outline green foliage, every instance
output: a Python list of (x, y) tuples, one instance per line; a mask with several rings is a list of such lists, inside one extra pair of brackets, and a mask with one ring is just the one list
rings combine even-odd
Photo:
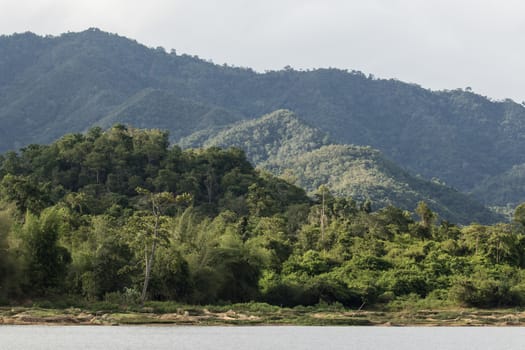
[[(256, 165), (306, 189), (313, 197), (321, 184), (329, 189), (334, 196), (352, 198), (360, 203), (369, 212), (375, 209), (392, 205), (408, 210), (413, 210), (419, 202), (426, 202), (430, 209), (437, 212), (442, 218), (466, 224), (473, 221), (487, 223), (498, 221), (500, 217), (467, 196), (440, 183), (427, 181), (411, 175), (389, 160), (378, 151), (371, 148), (348, 145), (326, 144), (330, 141), (323, 136), (323, 132), (308, 125), (292, 112), (285, 110), (279, 110), (258, 119), (240, 122), (213, 132), (209, 131), (206, 137), (200, 133), (198, 137), (190, 137), (179, 141), (182, 146), (201, 146), (238, 147), (245, 150), (247, 157)], [(261, 197), (259, 205), (266, 206)]]
[(503, 278), (496, 278), (492, 277), (487, 279), (469, 278), (458, 278), (454, 283), (449, 292), (450, 298), (462, 305), (480, 307), (498, 307), (518, 305), (523, 305), (524, 301), (522, 291), (523, 286), (512, 286), (509, 281)]
[[(336, 302), (349, 306), (405, 306), (425, 302), (435, 306), (446, 302), (477, 307), (524, 306), (525, 233), (522, 206), (516, 208), (513, 224), (457, 226), (439, 218), (466, 225), (472, 222), (493, 223), (502, 218), (442, 182), (471, 193), (486, 204), (517, 205), (523, 198), (524, 107), (509, 101), (496, 102), (464, 90), (434, 92), (393, 80), (375, 80), (359, 72), (324, 69), (300, 72), (292, 69), (259, 74), (247, 69), (219, 66), (188, 56), (149, 49), (127, 39), (93, 30), (42, 38), (29, 33), (0, 37), (0, 122), (0, 150), (22, 149), (0, 155), (0, 236), (0, 299), (11, 301), (70, 294), (78, 298), (106, 300), (99, 305), (114, 309), (120, 304), (135, 304), (140, 300), (146, 265), (151, 268), (149, 298), (200, 303), (262, 301), (289, 306)], [(181, 145), (210, 147), (185, 151), (168, 143), (182, 138)], [(115, 122), (170, 130), (142, 130), (118, 124), (103, 131)], [(424, 177), (435, 179), (430, 183), (403, 170), (389, 159)], [(291, 183), (298, 183), (312, 195), (312, 200)], [(330, 190), (314, 196), (321, 184)], [(407, 211), (417, 209), (419, 223)], [(59, 139), (48, 146), (31, 144)], [(250, 161), (269, 172), (255, 171)], [(275, 110), (261, 119), (245, 121)], [(159, 250), (147, 258), (155, 243)], [(302, 119), (281, 107), (293, 109)]]
[(14, 223), (14, 219), (12, 216), (12, 211), (8, 208), (1, 208), (0, 211), (0, 300), (3, 300), (12, 293), (17, 286), (18, 281), (16, 279), (16, 270), (13, 259), (12, 252), (9, 242), (9, 238), (12, 233)]
[(51, 145), (26, 147), (18, 153), (6, 153), (2, 159), (2, 198), (7, 202), (0, 204), (0, 300), (11, 302), (32, 298), (53, 300), (68, 296), (78, 301), (101, 302), (100, 306), (116, 309), (124, 305), (138, 308), (145, 299), (202, 304), (216, 304), (254, 301), (288, 306), (326, 304), (353, 307), (402, 307), (408, 305), (462, 305), (484, 307), (524, 305), (525, 231), (520, 223), (520, 211), (516, 210), (516, 222), (486, 226), (475, 224), (460, 227), (437, 219), (430, 204), (420, 203), (416, 208), (420, 221), (415, 221), (412, 213), (393, 206), (371, 211), (351, 198), (339, 196), (323, 186), (310, 198), (300, 189), (268, 173), (254, 170), (241, 150), (216, 148), (185, 150), (167, 145), (168, 134), (157, 130), (143, 130), (117, 125), (107, 131), (92, 129), (86, 134), (69, 134)]
[(81, 277), (82, 293), (89, 299), (99, 299), (109, 293), (116, 291), (120, 291), (131, 285), (131, 273), (135, 268), (130, 264), (134, 259), (132, 252), (128, 245), (120, 243), (111, 238), (109, 238), (100, 245), (93, 256), (89, 258), (89, 265), (86, 272), (83, 273)]
[(22, 175), (18, 175), (6, 174), (2, 179), (0, 186), (0, 194), (7, 202), (15, 202), (22, 212), (29, 210), (35, 212), (39, 212), (47, 206), (51, 204), (51, 199), (49, 198), (50, 184), (48, 183), (44, 184), (40, 183)]
[(425, 228), (430, 228), (435, 217), (435, 214), (433, 213), (425, 202), (419, 202), (415, 210), (416, 213), (420, 218), (421, 225)]
[(179, 251), (173, 248), (161, 248), (157, 255), (154, 267), (152, 273), (151, 287), (153, 300), (189, 300), (194, 287), (188, 263), (184, 259)]
[(521, 204), (517, 206), (514, 212), (513, 220), (523, 226), (525, 226), (525, 203), (521, 203)]
[[(169, 129), (174, 140), (196, 133), (191, 140), (207, 139), (210, 131), (241, 120), (250, 119), (285, 107), (296, 112), (309, 124), (322, 130), (321, 137), (315, 137), (316, 146), (325, 144), (326, 135), (337, 142), (371, 146), (380, 150), (389, 158), (422, 177), (440, 179), (463, 191), (473, 191), (476, 197), (488, 204), (517, 205), (523, 197), (523, 185), (524, 107), (510, 100), (496, 101), (465, 90), (433, 91), (395, 80), (376, 79), (361, 72), (332, 69), (319, 69), (304, 71), (289, 69), (261, 74), (248, 69), (213, 64), (193, 56), (169, 54), (162, 50), (150, 49), (134, 41), (95, 29), (78, 33), (69, 33), (54, 37), (39, 37), (30, 33), (0, 37), (0, 49), (3, 54), (0, 82), (0, 119), (4, 128), (0, 131), (0, 150), (17, 149), (32, 143), (51, 142), (66, 133), (84, 131), (96, 125), (108, 127), (115, 123), (132, 124), (140, 127)], [(250, 157), (260, 163), (265, 161), (264, 150), (279, 158), (282, 154), (274, 144), (274, 136), (262, 128), (255, 138), (258, 142), (246, 147)], [(108, 153), (91, 154), (92, 172), (103, 166)], [(309, 140), (308, 131), (291, 137), (298, 141), (305, 136)], [(294, 157), (298, 148), (290, 147), (287, 151)]]
[(63, 213), (58, 209), (51, 207), (44, 211), (38, 216), (28, 213), (25, 218), (25, 222), (20, 230), (20, 234), (22, 242), (22, 255), (25, 279), (23, 287), (29, 294), (40, 295), (52, 292), (61, 292), (64, 287), (68, 264), (71, 262), (71, 256), (67, 249), (58, 244), (59, 239), (66, 228), (61, 217)]
[(475, 186), (472, 190), (472, 195), (483, 203), (499, 207), (510, 206), (513, 208), (522, 202), (524, 197), (523, 188), (525, 188), (525, 163), (513, 165), (511, 168), (502, 172), (489, 177), (478, 183)]

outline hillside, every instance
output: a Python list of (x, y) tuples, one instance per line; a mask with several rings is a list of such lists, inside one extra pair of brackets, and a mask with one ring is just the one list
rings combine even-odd
[(525, 164), (514, 165), (511, 169), (501, 174), (489, 178), (483, 181), (474, 188), (472, 194), (483, 203), (501, 206), (507, 205), (513, 208), (520, 203), (524, 201), (523, 190), (525, 187)]
[(205, 129), (211, 125), (216, 126), (226, 125), (243, 118), (238, 113), (232, 112), (219, 107), (210, 106), (187, 99), (178, 97), (174, 92), (149, 88), (140, 91), (115, 109), (108, 115), (96, 123), (104, 128), (108, 128), (115, 124), (119, 123), (131, 125), (141, 128), (146, 128), (152, 125), (163, 130), (170, 130), (170, 135), (171, 139), (176, 140), (190, 132), (194, 132)]
[[(110, 129), (92, 128), (87, 133), (68, 134), (48, 145), (30, 145), (19, 152), (0, 153), (0, 315), (3, 323), (69, 322), (79, 324), (117, 324), (125, 319), (129, 324), (182, 322), (213, 324), (218, 312), (232, 324), (264, 324), (270, 311), (272, 323), (289, 324), (299, 313), (302, 324), (369, 324), (359, 316), (350, 321), (325, 311), (362, 310), (365, 300), (367, 309), (376, 310), (405, 310), (425, 307), (428, 322), (428, 304), (447, 311), (445, 318), (450, 319), (450, 310), (478, 307), (487, 308), (494, 324), (493, 308), (519, 309), (525, 305), (524, 287), (520, 277), (525, 266), (525, 205), (517, 209), (514, 222), (485, 226), (477, 224), (462, 226), (439, 220), (427, 204), (418, 204), (416, 215), (392, 206), (372, 211), (350, 199), (323, 194), (309, 199), (305, 191), (266, 172), (255, 170), (242, 151), (236, 148), (183, 149), (169, 144), (167, 131), (145, 130), (117, 125)], [(267, 162), (279, 154), (288, 159), (279, 147), (300, 151), (292, 142), (314, 140), (310, 152), (292, 154), (289, 160), (307, 158), (305, 165), (317, 172), (346, 176), (348, 169), (362, 172), (354, 176), (362, 182), (370, 177), (372, 186), (393, 187), (406, 182), (407, 190), (447, 190), (416, 181), (373, 149), (353, 146), (325, 145), (313, 149), (320, 135), (284, 110), (254, 122), (246, 128), (268, 141), (268, 131), (305, 129), (298, 139), (284, 132), (273, 140)], [(65, 318), (48, 308), (55, 305), (68, 310)], [(230, 311), (242, 306), (256, 318)], [(458, 194), (461, 204), (468, 201)], [(315, 323), (309, 317), (315, 311)], [(287, 306), (283, 310), (271, 305)]]
[[(89, 29), (84, 32), (42, 37), (29, 33), (0, 36), (0, 151), (15, 149), (33, 143), (48, 143), (66, 133), (83, 131), (95, 125), (107, 126), (117, 121), (148, 128), (169, 128), (173, 139), (190, 135), (202, 128), (211, 129), (241, 120), (252, 119), (278, 109), (293, 110), (311, 125), (329, 134), (335, 142), (373, 147), (408, 170), (427, 179), (436, 178), (464, 192), (474, 191), (484, 181), (500, 176), (517, 165), (525, 163), (525, 107), (510, 100), (496, 101), (465, 90), (431, 91), (416, 85), (393, 80), (378, 79), (360, 72), (334, 69), (318, 69), (307, 71), (288, 69), (260, 74), (249, 69), (217, 65), (195, 57), (146, 47), (132, 40), (95, 29)], [(525, 188), (517, 188), (515, 196), (518, 201), (525, 199)], [(488, 204), (498, 204), (500, 200), (485, 199)]]
[(179, 144), (184, 148), (193, 147), (210, 147), (214, 146), (226, 148), (233, 146), (242, 148), (253, 163), (262, 166), (275, 165), (301, 155), (329, 143), (328, 135), (324, 135), (319, 130), (308, 125), (299, 119), (297, 115), (287, 110), (278, 110), (257, 119), (240, 122), (221, 128), (208, 128), (180, 140)]
[(330, 144), (327, 135), (301, 121), (296, 115), (289, 111), (281, 110), (264, 116), (259, 119), (237, 123), (229, 128), (214, 131), (200, 132), (181, 141), (182, 147), (238, 147), (244, 150), (247, 156), (254, 164), (277, 175), (286, 177), (312, 194), (322, 185), (327, 185), (334, 195), (353, 198), (359, 202), (371, 199), (376, 209), (390, 205), (413, 211), (419, 201), (424, 201), (443, 218), (453, 222), (468, 223), (472, 221), (488, 223), (503, 219), (469, 197), (457, 191), (438, 183), (430, 182), (413, 176), (383, 156), (380, 152), (369, 147)]

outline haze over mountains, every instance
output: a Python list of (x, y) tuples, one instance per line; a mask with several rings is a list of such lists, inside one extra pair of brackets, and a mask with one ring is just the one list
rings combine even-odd
[[(0, 151), (19, 148), (32, 143), (48, 143), (69, 132), (80, 132), (96, 125), (107, 127), (115, 123), (125, 123), (138, 127), (169, 129), (173, 142), (192, 135), (193, 140), (212, 143), (208, 138), (220, 136), (215, 132), (237, 122), (253, 119), (280, 109), (290, 110), (309, 125), (319, 131), (312, 146), (303, 145), (296, 151), (317, 160), (325, 152), (342, 157), (351, 153), (378, 159), (389, 167), (396, 167), (389, 159), (411, 172), (427, 179), (436, 179), (463, 192), (470, 192), (485, 205), (514, 206), (525, 199), (525, 152), (525, 107), (510, 100), (496, 101), (465, 90), (433, 91), (395, 80), (376, 79), (360, 72), (329, 69), (302, 71), (287, 69), (260, 74), (249, 69), (216, 65), (198, 58), (146, 47), (132, 40), (94, 29), (78, 33), (70, 33), (55, 37), (42, 37), (29, 33), (0, 37)], [(258, 153), (259, 161), (247, 152), (255, 162), (275, 171), (306, 166), (297, 160), (287, 159), (286, 166), (276, 161), (273, 154)], [(375, 151), (348, 145), (371, 146), (382, 154)], [(308, 187), (308, 182), (296, 174), (300, 183)], [(286, 149), (282, 154), (293, 155), (293, 149)], [(323, 180), (312, 180), (312, 188)], [(411, 180), (404, 180), (412, 189)]]

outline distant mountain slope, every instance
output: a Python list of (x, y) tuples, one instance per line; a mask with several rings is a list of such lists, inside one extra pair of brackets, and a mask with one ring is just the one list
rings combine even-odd
[(149, 88), (141, 91), (124, 102), (124, 103), (113, 110), (105, 117), (96, 123), (104, 127), (108, 128), (117, 123), (128, 124), (141, 128), (154, 128), (170, 130), (170, 135), (173, 140), (178, 140), (181, 136), (186, 136), (188, 132), (195, 132), (206, 128), (212, 126), (216, 127), (229, 124), (242, 119), (242, 116), (237, 113), (229, 111), (219, 107), (210, 106), (184, 98), (177, 97), (177, 94), (171, 91), (153, 89)]
[(525, 202), (525, 197), (523, 194), (525, 187), (525, 164), (515, 165), (515, 166), (501, 174), (489, 178), (483, 181), (474, 188), (472, 195), (483, 203), (501, 206), (509, 205), (512, 209), (521, 203)]
[(243, 148), (247, 156), (253, 163), (263, 166), (283, 162), (320, 147), (328, 143), (327, 135), (323, 135), (319, 130), (307, 125), (292, 112), (287, 110), (279, 110), (255, 120), (243, 121), (222, 129), (208, 129), (182, 139), (179, 144), (184, 147), (209, 147), (213, 146), (224, 147), (237, 146)]
[[(94, 125), (107, 125), (112, 121), (121, 120), (136, 125), (155, 127), (169, 126), (175, 136), (179, 130), (182, 136), (194, 132), (199, 120), (232, 123), (231, 116), (239, 113), (224, 112), (225, 108), (201, 99), (187, 100), (189, 80), (206, 66), (214, 67), (213, 65), (188, 56), (181, 57), (168, 54), (162, 50), (153, 50), (125, 38), (92, 29), (79, 33), (70, 33), (57, 37), (38, 37), (30, 33), (0, 37), (0, 53), (8, 52), (8, 59), (0, 61), (0, 72), (10, 72), (8, 78), (0, 79), (0, 126), (6, 137), (0, 140), (0, 151), (15, 149), (28, 144), (50, 142), (66, 133), (82, 131)], [(181, 112), (172, 111), (171, 115), (183, 118), (173, 122), (162, 120), (169, 109), (181, 106)], [(162, 115), (139, 115), (138, 112), (150, 112), (155, 101), (157, 111), (166, 112)], [(223, 110), (210, 119), (209, 111), (213, 114), (213, 110)], [(37, 49), (33, 53), (29, 47), (36, 42)], [(25, 64), (15, 64), (17, 56)], [(121, 115), (132, 110), (137, 113)], [(194, 122), (184, 124), (184, 119)], [(196, 63), (197, 68), (191, 68)]]
[[(525, 163), (525, 107), (510, 101), (494, 101), (468, 91), (459, 90), (435, 92), (395, 80), (376, 79), (360, 72), (331, 69), (300, 71), (289, 69), (261, 74), (248, 69), (216, 65), (198, 58), (145, 47), (132, 40), (91, 28), (84, 32), (42, 37), (29, 33), (0, 37), (0, 151), (19, 148), (30, 143), (48, 143), (66, 133), (81, 131), (95, 125), (109, 125), (114, 120), (144, 127), (168, 127), (174, 138), (188, 136), (200, 128), (213, 129), (240, 119), (251, 119), (278, 109), (289, 109), (339, 143), (372, 146), (400, 165), (426, 178), (438, 178), (462, 191), (473, 191), (482, 181), (498, 176), (514, 166)], [(517, 189), (519, 197), (525, 198), (525, 189)]]
[(191, 136), (182, 140), (181, 145), (187, 147), (208, 147), (213, 146), (242, 148), (253, 163), (274, 173), (295, 180), (296, 184), (312, 193), (321, 185), (327, 185), (334, 194), (341, 196), (349, 196), (361, 202), (370, 198), (376, 208), (390, 205), (413, 211), (419, 201), (424, 200), (443, 218), (456, 222), (465, 223), (476, 221), (486, 223), (493, 222), (503, 219), (468, 196), (441, 184), (429, 182), (411, 175), (384, 157), (380, 152), (369, 147), (330, 144), (325, 134), (301, 121), (290, 111), (280, 110), (255, 120), (240, 122), (231, 127)]

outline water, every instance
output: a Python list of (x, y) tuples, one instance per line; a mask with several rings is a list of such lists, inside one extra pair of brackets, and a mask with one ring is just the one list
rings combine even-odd
[(0, 326), (0, 350), (23, 349), (56, 350), (69, 349), (78, 350), (82, 349), (139, 350), (157, 349), (197, 350), (206, 349), (265, 349), (278, 350), (313, 349), (317, 350), (334, 349), (376, 350), (380, 349), (399, 350), (450, 350), (454, 349), (469, 350), (491, 349), (510, 350), (525, 348), (525, 328), (494, 328), (488, 327), (472, 328), (468, 327), (454, 328), (441, 327), (429, 328), (401, 327), (297, 327), (293, 326), (269, 327), (207, 327), (173, 326), (168, 327), (136, 326), (103, 327), (91, 326)]

